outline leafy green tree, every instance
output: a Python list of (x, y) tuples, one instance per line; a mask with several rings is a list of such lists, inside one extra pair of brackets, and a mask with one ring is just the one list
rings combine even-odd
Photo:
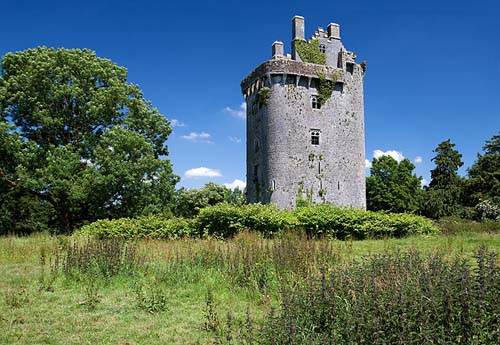
[(8, 53), (2, 58), (0, 84), (0, 138), (1, 142), (0, 179), (2, 194), (30, 196), (37, 203), (50, 208), (54, 213), (52, 221), (57, 230), (69, 232), (82, 223), (98, 219), (132, 216), (161, 211), (172, 199), (178, 178), (174, 175), (169, 161), (166, 141), (171, 131), (168, 120), (144, 98), (138, 86), (127, 83), (127, 70), (106, 59), (99, 58), (91, 50), (67, 49), (56, 49), (41, 47), (15, 53)]
[(186, 189), (182, 188), (178, 191), (175, 204), (175, 209), (174, 213), (178, 216), (189, 218), (196, 216), (202, 208), (215, 205), (224, 202), (234, 205), (241, 205), (245, 203), (245, 193), (237, 188), (232, 190), (224, 186), (209, 181), (203, 188), (197, 189)]
[(481, 201), (489, 200), (495, 204), (500, 205), (500, 135), (495, 135), (489, 140), (487, 140), (485, 145), (483, 146), (484, 154), (478, 154), (476, 162), (471, 167), (468, 171), (467, 191), (468, 197), (468, 204), (471, 206), (475, 206)]
[(432, 160), (435, 164), (435, 168), (431, 170), (431, 181), (422, 198), (421, 213), (432, 218), (440, 218), (444, 216), (455, 215), (461, 211), (463, 183), (462, 179), (458, 174), (458, 169), (463, 165), (462, 156), (458, 151), (454, 149), (455, 145), (449, 139), (440, 143), (433, 151), (437, 154)]
[(367, 194), (367, 209), (375, 211), (383, 210), (393, 212), (415, 212), (418, 208), (419, 203), (422, 191), (421, 186), (421, 178), (412, 173), (415, 167), (407, 158), (398, 163), (394, 158), (385, 155), (378, 158), (373, 159), (370, 175), (366, 180)]

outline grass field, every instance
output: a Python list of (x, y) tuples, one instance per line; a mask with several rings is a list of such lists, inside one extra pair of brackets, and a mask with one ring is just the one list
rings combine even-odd
[[(461, 232), (456, 234), (398, 239), (351, 241), (307, 240), (292, 236), (279, 240), (263, 240), (252, 234), (244, 233), (229, 241), (206, 240), (142, 241), (131, 247), (136, 250), (124, 255), (118, 244), (100, 249), (95, 243), (87, 246), (76, 245), (73, 238), (38, 235), (27, 237), (0, 237), (0, 344), (201, 344), (228, 343), (228, 328), (251, 322), (257, 328), (270, 309), (280, 304), (280, 290), (283, 284), (299, 280), (326, 267), (347, 266), (367, 255), (386, 254), (415, 250), (425, 254), (439, 254), (450, 259), (460, 256), (472, 258), (482, 244), (493, 250), (500, 248), (500, 233)], [(88, 264), (80, 262), (79, 257), (89, 257), (95, 254), (107, 257), (120, 256), (120, 262), (113, 266), (108, 263)], [(227, 323), (228, 312), (232, 323)]]

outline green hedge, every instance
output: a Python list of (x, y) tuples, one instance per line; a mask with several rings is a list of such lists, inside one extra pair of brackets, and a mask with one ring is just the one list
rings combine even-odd
[(102, 239), (109, 238), (134, 239), (144, 238), (157, 239), (176, 239), (192, 235), (192, 231), (191, 221), (183, 218), (174, 218), (166, 219), (162, 217), (152, 215), (133, 219), (127, 218), (123, 218), (112, 220), (100, 220), (84, 226), (76, 233), (77, 235), (90, 236)]
[(89, 235), (100, 238), (117, 238), (130, 239), (141, 238), (164, 239), (174, 239), (191, 236), (206, 237), (229, 238), (244, 230), (259, 232), (266, 237), (273, 237), (287, 229), (294, 228), (305, 230), (309, 237), (324, 237), (343, 239), (350, 238), (357, 239), (391, 237), (401, 237), (411, 235), (434, 233), (439, 231), (432, 221), (423, 217), (407, 214), (390, 214), (347, 208), (342, 208), (324, 204), (299, 208), (294, 211), (279, 210), (276, 206), (256, 204), (238, 206), (223, 203), (201, 209), (198, 215), (193, 221), (182, 218), (175, 218), (167, 219), (157, 216), (150, 216), (133, 219), (100, 220), (85, 226), (77, 233), (83, 235)]
[(259, 232), (267, 237), (271, 237), (291, 226), (295, 224), (295, 217), (289, 212), (280, 210), (274, 205), (266, 205), (256, 204), (237, 206), (224, 203), (202, 209), (195, 220), (195, 226), (199, 235), (204, 236), (211, 236), (223, 238), (228, 238), (244, 230), (249, 230)]
[(324, 204), (296, 209), (295, 213), (299, 226), (303, 228), (309, 236), (315, 237), (324, 236), (341, 239), (351, 238), (358, 239), (389, 237), (400, 237), (412, 235), (435, 233), (439, 230), (430, 219), (410, 214), (392, 214), (366, 211), (357, 209), (336, 207), (332, 205)]

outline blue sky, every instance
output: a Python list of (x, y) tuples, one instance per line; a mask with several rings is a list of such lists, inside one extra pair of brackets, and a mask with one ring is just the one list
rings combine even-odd
[(318, 26), (325, 27), (331, 22), (340, 23), (342, 40), (346, 48), (357, 53), (358, 61), (367, 60), (368, 66), (365, 82), (366, 157), (371, 160), (375, 152), (395, 151), (415, 162), (417, 174), (429, 181), (434, 147), (449, 137), (462, 154), (465, 164), (462, 175), (473, 162), (485, 141), (500, 131), (500, 3), (496, 1), (336, 1), (311, 2), (301, 1), (91, 1), (15, 1), (1, 0), (0, 5), (0, 55), (42, 45), (52, 47), (89, 48), (129, 70), (129, 81), (140, 86), (146, 98), (176, 125), (168, 143), (175, 172), (181, 177), (180, 187), (195, 188), (212, 181), (223, 184), (245, 179), (245, 122), (241, 107), (242, 99), (239, 82), (260, 63), (270, 58), (272, 41), (279, 40), (285, 42), (285, 51), (290, 53), (291, 19), (295, 14), (305, 16), (307, 38)]

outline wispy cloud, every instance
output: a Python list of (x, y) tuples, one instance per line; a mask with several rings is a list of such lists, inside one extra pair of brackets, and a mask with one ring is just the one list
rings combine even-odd
[(371, 161), (370, 161), (367, 159), (365, 159), (365, 169), (371, 169), (372, 165)]
[(231, 142), (236, 143), (241, 143), (242, 139), (237, 137), (233, 137), (232, 136), (228, 137)]
[(405, 158), (403, 154), (401, 152), (394, 150), (383, 151), (381, 150), (374, 150), (373, 153), (374, 158), (379, 158), (382, 156), (390, 156), (396, 160), (396, 161), (400, 162)]
[(230, 189), (234, 189), (237, 188), (241, 190), (243, 190), (246, 186), (246, 182), (243, 181), (238, 179), (236, 179), (232, 182), (228, 183), (224, 183), (224, 186)]
[(170, 122), (171, 126), (174, 127), (184, 127), (187, 125), (179, 120), (175, 119), (171, 119)]
[(422, 163), (423, 162), (423, 158), (421, 156), (417, 156), (414, 158), (414, 162), (418, 164)]
[(240, 119), (245, 119), (246, 117), (246, 102), (242, 102), (244, 103), (241, 103), (238, 109), (234, 109), (228, 106), (224, 108), (224, 112), (225, 112), (235, 117), (242, 118)]
[(198, 167), (200, 168), (195, 168), (187, 170), (184, 174), (186, 178), (191, 178), (210, 177), (221, 177), (223, 176), (218, 169), (213, 169), (205, 167)]
[(183, 139), (188, 140), (193, 142), (202, 143), (213, 143), (212, 139), (211, 141), (211, 136), (209, 133), (203, 132), (199, 133), (195, 132), (192, 132), (188, 135), (184, 135), (180, 137)]

